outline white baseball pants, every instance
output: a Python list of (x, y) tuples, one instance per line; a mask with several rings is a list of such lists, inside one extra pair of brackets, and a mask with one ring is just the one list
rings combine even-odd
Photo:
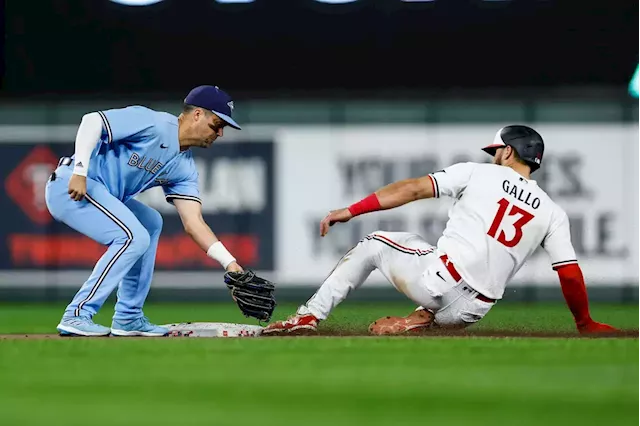
[(410, 233), (377, 231), (367, 236), (343, 256), (315, 294), (306, 303), (298, 309), (297, 314), (312, 314), (320, 320), (326, 319), (332, 310), (345, 299), (350, 292), (360, 287), (373, 270), (378, 269), (395, 288), (417, 304), (435, 313), (435, 324), (442, 326), (466, 326), (481, 320), (494, 304), (475, 298), (479, 294), (462, 280), (457, 282), (445, 266), (436, 248), (427, 242), (419, 235)]

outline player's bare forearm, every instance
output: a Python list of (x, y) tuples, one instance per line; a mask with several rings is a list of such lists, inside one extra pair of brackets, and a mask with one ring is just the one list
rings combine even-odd
[(433, 187), (428, 176), (417, 178), (412, 178), (399, 181), (390, 184), (380, 189), (375, 193), (379, 201), (382, 210), (398, 207), (413, 201), (421, 199), (430, 198), (434, 197)]
[(202, 220), (200, 221), (194, 221), (193, 223), (189, 223), (187, 227), (185, 224), (185, 230), (188, 235), (192, 238), (194, 242), (206, 252), (211, 245), (218, 241), (218, 239), (214, 233), (208, 225)]
[(174, 204), (180, 216), (185, 231), (203, 251), (207, 251), (211, 245), (218, 241), (218, 239), (209, 226), (207, 225), (202, 216), (201, 210), (201, 206), (197, 201), (177, 199), (174, 200)]
[(360, 201), (353, 204), (347, 208), (332, 211), (320, 222), (320, 235), (324, 236), (329, 232), (329, 228), (336, 223), (342, 222), (346, 222), (359, 215), (380, 210), (385, 210), (395, 208), (416, 200), (434, 197), (433, 185), (430, 176), (418, 177), (395, 182), (384, 187)]
[(206, 252), (208, 256), (216, 260), (228, 271), (232, 271), (241, 272), (243, 269), (236, 261), (235, 257), (227, 250), (204, 220), (200, 203), (192, 200), (176, 199), (174, 204), (181, 218), (185, 231), (202, 250)]

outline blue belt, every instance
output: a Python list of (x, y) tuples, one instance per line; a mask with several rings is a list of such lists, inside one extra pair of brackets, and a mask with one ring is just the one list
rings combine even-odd
[[(61, 157), (58, 163), (57, 167), (64, 166), (68, 166), (72, 164), (73, 160), (71, 157)], [(49, 181), (55, 181), (57, 177), (55, 171), (50, 175)]]

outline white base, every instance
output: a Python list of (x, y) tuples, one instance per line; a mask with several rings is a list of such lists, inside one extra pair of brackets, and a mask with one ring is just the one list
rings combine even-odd
[(169, 337), (206, 337), (210, 338), (217, 337), (259, 337), (262, 333), (263, 327), (255, 325), (228, 323), (206, 322), (187, 322), (183, 323), (167, 324), (161, 326), (170, 329)]

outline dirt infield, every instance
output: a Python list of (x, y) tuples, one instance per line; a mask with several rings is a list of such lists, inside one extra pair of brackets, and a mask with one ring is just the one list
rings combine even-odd
[[(299, 337), (321, 337), (325, 338), (336, 337), (385, 337), (392, 338), (415, 337), (432, 338), (436, 337), (473, 338), (584, 338), (590, 339), (595, 338), (624, 338), (637, 339), (639, 336), (639, 330), (623, 330), (618, 333), (590, 335), (581, 335), (575, 332), (524, 331), (504, 330), (484, 330), (480, 331), (454, 330), (430, 330), (418, 332), (411, 332), (400, 335), (388, 336), (374, 336), (366, 332), (358, 330), (342, 330), (331, 329), (327, 330), (320, 330), (315, 333), (307, 333), (276, 335), (264, 335), (259, 337), (268, 338), (286, 337), (290, 338)], [(57, 334), (1, 334), (0, 340), (33, 339), (59, 339), (63, 340), (74, 339), (95, 339), (86, 337), (63, 337)], [(141, 337), (137, 339), (150, 339), (147, 337)]]
[[(639, 338), (639, 330), (623, 330), (619, 332), (613, 333), (593, 335), (581, 335), (576, 332), (571, 331), (565, 332), (535, 331), (499, 330), (437, 330), (432, 329), (416, 332), (409, 332), (398, 335), (380, 336), (376, 336), (372, 335), (367, 332), (351, 330), (320, 330), (315, 333), (303, 333), (295, 335), (300, 336), (311, 337), (315, 336), (322, 337), (387, 337), (391, 338), (402, 337), (407, 337), (440, 338), (444, 337), (467, 338)], [(275, 336), (262, 336), (265, 337), (277, 337)]]
[(0, 336), (0, 340), (9, 340), (30, 339), (62, 339), (61, 335), (55, 334), (4, 334)]

